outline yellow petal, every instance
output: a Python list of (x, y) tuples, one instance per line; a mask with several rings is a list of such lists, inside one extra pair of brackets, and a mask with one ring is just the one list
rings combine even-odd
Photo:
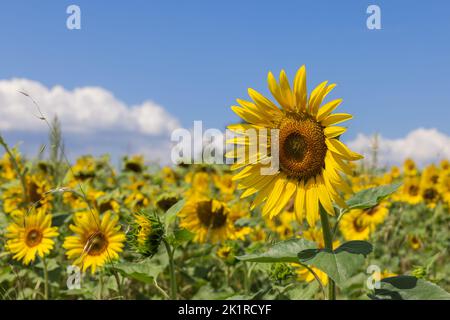
[(334, 138), (339, 136), (346, 132), (347, 128), (343, 127), (335, 126), (330, 126), (332, 127), (327, 127), (324, 129), (324, 133), (327, 138)]
[(295, 77), (294, 82), (294, 91), (296, 102), (297, 111), (302, 111), (306, 110), (307, 102), (307, 93), (306, 76), (306, 72), (305, 65), (303, 65), (303, 66), (299, 68)]
[(317, 121), (321, 121), (327, 117), (329, 115), (341, 104), (343, 100), (341, 99), (335, 99), (337, 100), (333, 100), (327, 103), (320, 108), (317, 115)]
[(315, 224), (319, 216), (318, 192), (315, 181), (315, 178), (310, 178), (307, 183), (306, 186), (306, 198), (305, 196), (306, 204), (306, 218), (308, 223), (311, 227), (315, 226)]
[(326, 127), (331, 125), (336, 124), (352, 119), (352, 115), (344, 113), (336, 113), (328, 116), (321, 121), (321, 125)]

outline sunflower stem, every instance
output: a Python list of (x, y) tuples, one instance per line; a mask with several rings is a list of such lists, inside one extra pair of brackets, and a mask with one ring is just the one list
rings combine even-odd
[(164, 238), (163, 242), (165, 246), (169, 259), (169, 264), (170, 280), (170, 284), (171, 292), (170, 290), (171, 299), (173, 300), (177, 300), (177, 286), (175, 272), (175, 268), (173, 256), (174, 256), (174, 251), (166, 240)]
[(48, 273), (47, 262), (44, 256), (42, 259), (43, 264), (44, 278), (44, 299), (47, 300), (48, 300), (49, 296), (49, 282)]
[[(328, 250), (333, 251), (333, 238), (327, 212), (325, 210), (322, 206), (323, 205), (319, 204), (319, 209), (321, 221), (325, 247)], [(334, 279), (333, 281), (330, 277), (329, 279), (328, 292), (328, 300), (336, 300), (336, 289)]]

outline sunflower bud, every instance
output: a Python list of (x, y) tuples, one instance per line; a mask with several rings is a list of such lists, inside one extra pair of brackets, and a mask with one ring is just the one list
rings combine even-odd
[(292, 277), (294, 274), (293, 268), (289, 265), (285, 263), (276, 263), (271, 266), (271, 267), (269, 275), (272, 280), (277, 281), (281, 281), (286, 280)]
[(142, 211), (134, 214), (134, 220), (132, 224), (131, 241), (132, 247), (140, 254), (146, 257), (151, 257), (157, 252), (160, 245), (164, 236), (164, 225), (155, 214), (150, 214)]

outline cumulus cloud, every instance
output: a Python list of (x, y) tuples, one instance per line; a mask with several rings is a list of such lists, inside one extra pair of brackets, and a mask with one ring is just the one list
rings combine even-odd
[[(380, 135), (378, 140), (379, 148), (378, 156), (380, 165), (389, 165), (402, 163), (406, 157), (412, 157), (418, 164), (423, 165), (445, 158), (450, 158), (450, 137), (436, 129), (431, 129), (419, 128), (412, 131), (402, 138), (394, 139), (387, 138)], [(373, 143), (373, 136), (369, 136), (364, 134), (359, 134), (356, 138), (347, 144), (353, 149), (365, 155), (365, 157), (370, 158), (371, 150)]]
[(61, 86), (56, 86), (49, 88), (36, 81), (25, 79), (0, 80), (0, 131), (16, 131), (37, 132), (46, 130), (45, 126), (36, 119), (37, 110), (20, 91), (27, 93), (38, 103), (44, 115), (48, 118), (58, 115), (65, 132), (86, 133), (109, 131), (118, 131), (133, 132), (148, 135), (166, 135), (179, 126), (178, 120), (167, 112), (163, 107), (151, 101), (145, 101), (141, 104), (129, 106), (115, 97), (111, 92), (100, 87), (84, 87), (68, 90)]

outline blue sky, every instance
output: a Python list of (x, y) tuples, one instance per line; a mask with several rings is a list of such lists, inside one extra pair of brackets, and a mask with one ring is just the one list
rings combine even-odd
[[(248, 86), (267, 93), (266, 75), (268, 71), (279, 72), (283, 67), (291, 78), (299, 66), (306, 63), (309, 89), (325, 79), (339, 84), (332, 96), (345, 99), (341, 110), (354, 114), (346, 139), (354, 139), (358, 133), (370, 134), (376, 131), (389, 138), (399, 138), (420, 127), (435, 128), (445, 134), (450, 134), (448, 122), (450, 117), (450, 1), (211, 1), (47, 1), (39, 2), (21, 1), (3, 1), (0, 7), (0, 79), (19, 77), (37, 81), (49, 87), (60, 85), (69, 90), (86, 86), (100, 86), (113, 93), (116, 98), (131, 106), (151, 99), (189, 128), (194, 120), (204, 120), (205, 126), (221, 128), (237, 119), (228, 107), (238, 98), (246, 98)], [(366, 9), (372, 3), (381, 7), (382, 30), (367, 30), (366, 25)], [(66, 9), (69, 4), (78, 4), (81, 9), (82, 30), (66, 29)]]

